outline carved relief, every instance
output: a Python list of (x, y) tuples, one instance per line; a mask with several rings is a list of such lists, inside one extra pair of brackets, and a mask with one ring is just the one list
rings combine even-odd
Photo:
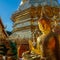
[(54, 7), (53, 9), (52, 7), (53, 14), (57, 16), (59, 15), (59, 8)]
[(36, 17), (36, 8), (35, 7), (31, 7), (30, 9), (30, 13), (31, 17)]
[(52, 7), (46, 6), (45, 8), (45, 12), (48, 17), (52, 17), (53, 15), (52, 11)]
[(41, 15), (41, 8), (43, 7), (40, 6), (38, 7), (37, 8), (37, 16), (40, 17)]

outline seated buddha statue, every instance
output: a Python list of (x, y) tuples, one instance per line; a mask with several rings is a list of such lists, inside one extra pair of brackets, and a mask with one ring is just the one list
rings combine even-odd
[[(50, 22), (51, 23), (49, 19), (45, 17), (43, 17), (39, 20), (38, 21), (39, 30), (43, 33), (37, 38), (36, 47), (35, 49), (31, 40), (29, 40), (30, 53), (32, 54), (33, 53), (41, 56), (39, 57), (44, 60), (57, 60), (56, 55), (58, 54), (56, 52), (58, 47), (55, 46), (57, 46), (56, 42), (57, 44), (57, 39), (55, 37), (53, 32), (52, 31), (51, 26)], [(26, 54), (27, 54), (27, 53), (26, 52)], [(57, 55), (57, 57), (58, 57), (58, 56)], [(40, 59), (39, 58), (39, 60), (40, 60)]]
[(52, 60), (56, 60), (56, 51), (55, 51), (57, 47), (56, 48), (56, 43), (57, 41), (55, 37), (53, 32), (52, 31), (51, 26), (50, 22), (51, 23), (49, 19), (45, 17), (41, 18), (38, 22), (39, 29), (42, 33), (42, 35), (40, 35), (37, 39), (37, 41), (36, 48), (34, 48), (31, 40), (29, 40), (30, 49), (33, 53), (38, 54), (40, 54), (41, 58), (41, 59)]

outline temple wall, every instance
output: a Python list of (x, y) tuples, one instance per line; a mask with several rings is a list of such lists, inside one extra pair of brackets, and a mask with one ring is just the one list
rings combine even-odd
[(21, 39), (27, 38), (31, 38), (32, 36), (31, 30), (29, 28), (28, 30), (24, 30), (15, 32), (10, 36)]

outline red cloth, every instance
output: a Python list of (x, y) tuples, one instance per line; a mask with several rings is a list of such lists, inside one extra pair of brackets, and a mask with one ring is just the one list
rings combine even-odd
[(22, 57), (22, 53), (26, 51), (28, 51), (29, 47), (29, 45), (27, 44), (23, 44), (20, 46), (19, 53), (19, 57), (21, 58)]

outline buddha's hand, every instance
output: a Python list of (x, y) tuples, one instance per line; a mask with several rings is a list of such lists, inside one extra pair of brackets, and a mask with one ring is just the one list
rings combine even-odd
[(34, 48), (33, 44), (31, 40), (29, 40), (29, 46), (30, 50), (34, 50)]
[(42, 50), (40, 50), (36, 48), (35, 49), (31, 40), (29, 40), (29, 44), (30, 50), (34, 52), (36, 54), (41, 55), (42, 54), (41, 51)]

